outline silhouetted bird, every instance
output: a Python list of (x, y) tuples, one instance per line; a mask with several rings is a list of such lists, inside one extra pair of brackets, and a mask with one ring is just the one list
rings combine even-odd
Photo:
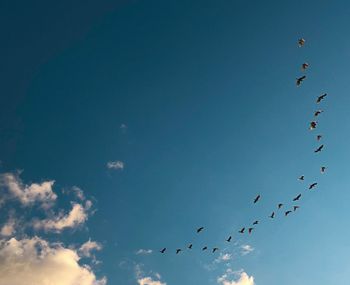
[(303, 63), (301, 67), (302, 71), (305, 71), (309, 66), (309, 64), (307, 63)]
[(176, 252), (176, 254), (179, 254), (182, 250), (181, 249), (177, 249)]
[(206, 246), (202, 248), (202, 252), (203, 251), (207, 250), (207, 246)]
[(292, 211), (289, 210), (285, 212), (285, 216), (286, 216), (292, 212)]
[(317, 121), (314, 121), (310, 122), (310, 124), (309, 129), (312, 130), (316, 128), (317, 126)]
[(269, 217), (273, 219), (275, 215), (275, 212), (272, 212), (272, 213)]
[(166, 249), (167, 248), (162, 248), (164, 249), (160, 250), (160, 253), (163, 253), (161, 254), (165, 253)]
[(230, 235), (229, 238), (225, 241), (230, 242), (232, 238)]
[(317, 148), (314, 152), (317, 153), (321, 151), (322, 151), (322, 150), (324, 146), (323, 144)]
[(322, 110), (318, 110), (314, 112), (314, 116), (317, 117), (318, 116), (322, 113), (324, 112)]
[(283, 205), (284, 204), (280, 203), (278, 205), (278, 209), (280, 209)]
[(191, 243), (188, 247), (188, 249), (192, 249), (192, 245), (193, 246)]
[(261, 196), (259, 195), (254, 199), (253, 203), (254, 201), (254, 204), (257, 203)]
[(244, 227), (238, 232), (241, 233), (243, 234), (245, 230), (245, 227)]
[(214, 252), (220, 249), (216, 247), (212, 249), (212, 253), (216, 253)]
[(248, 229), (248, 233), (251, 234), (254, 228), (252, 227)]
[(260, 222), (257, 220), (253, 222), (253, 225), (256, 225)]
[(299, 86), (300, 86), (304, 79), (305, 81), (306, 77), (305, 75), (303, 76), (302, 76), (296, 79), (296, 85)]
[(314, 182), (316, 183), (312, 183), (309, 187), (309, 191), (310, 190), (317, 186), (318, 183)]
[(293, 200), (293, 201), (297, 201), (301, 198), (301, 194), (297, 195)]
[(293, 211), (295, 211), (301, 207), (298, 206), (293, 206)]
[(317, 141), (321, 140), (322, 139), (322, 135), (317, 135), (316, 137)]
[(205, 227), (201, 227), (197, 229), (197, 233), (200, 233), (204, 228)]
[(298, 46), (301, 47), (305, 44), (305, 39), (302, 38), (298, 40)]
[(301, 175), (298, 179), (301, 181), (304, 181), (305, 177), (303, 174), (302, 177)]
[(323, 166), (321, 168), (321, 173), (325, 173), (326, 168), (327, 167)]
[(327, 95), (327, 93), (324, 93), (324, 94), (318, 97), (316, 101), (316, 103), (320, 103)]

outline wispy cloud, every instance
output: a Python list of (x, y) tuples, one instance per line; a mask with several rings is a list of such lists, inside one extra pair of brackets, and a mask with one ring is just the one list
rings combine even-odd
[(150, 276), (144, 276), (144, 274), (141, 268), (141, 265), (137, 264), (136, 263), (135, 270), (136, 279), (139, 285), (166, 285), (166, 283), (161, 281), (161, 275), (158, 273), (153, 273), (154, 277)]
[(254, 277), (249, 275), (245, 272), (243, 270), (239, 271), (232, 271), (231, 269), (227, 269), (225, 273), (217, 278), (217, 282), (220, 284), (225, 285), (254, 285)]
[(111, 161), (107, 163), (107, 168), (110, 169), (119, 170), (123, 170), (125, 165), (124, 166), (124, 162), (120, 161)]
[(79, 249), (80, 256), (86, 257), (90, 257), (92, 256), (91, 252), (94, 251), (98, 251), (102, 249), (102, 245), (100, 243), (93, 241), (92, 242), (90, 238), (89, 240), (82, 245)]
[(254, 252), (254, 248), (251, 246), (247, 244), (246, 245), (242, 245), (241, 248), (241, 255), (243, 255), (243, 256), (248, 254), (252, 252), (253, 250)]
[(14, 218), (12, 217), (10, 217), (6, 223), (3, 226), (0, 231), (0, 235), (6, 237), (12, 236), (15, 232), (15, 228), (16, 222)]
[(140, 249), (136, 251), (136, 255), (148, 255), (152, 253), (154, 251), (150, 249)]

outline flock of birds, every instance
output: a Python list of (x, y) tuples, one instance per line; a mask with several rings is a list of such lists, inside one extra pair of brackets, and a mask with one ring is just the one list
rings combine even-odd
[[(237, 233), (243, 234), (247, 232), (251, 235), (255, 227), (259, 224), (259, 220), (255, 220), (250, 226), (246, 226), (241, 228)], [(309, 127), (311, 131), (317, 128), (318, 123), (316, 119), (324, 110), (316, 110), (313, 115), (314, 119), (310, 122)], [(283, 215), (287, 217), (290, 214), (298, 210), (301, 207), (298, 205), (293, 205), (293, 207), (285, 211)], [(296, 84), (298, 88), (306, 78), (306, 74), (296, 78)], [(327, 92), (317, 97), (316, 104), (320, 104), (324, 100), (327, 95)], [(306, 72), (310, 65), (306, 62), (301, 65), (302, 72)], [(294, 202), (298, 202), (301, 198), (303, 194), (299, 193), (291, 200)], [(309, 190), (312, 190), (318, 186), (318, 182), (312, 182), (308, 187)], [(305, 44), (306, 40), (302, 38), (298, 40), (298, 46), (302, 48)], [(314, 153), (318, 153), (322, 151), (324, 147), (323, 143), (314, 150)], [(258, 203), (261, 198), (260, 194), (253, 199), (253, 204)], [(196, 229), (196, 233), (199, 234), (206, 228), (200, 227)], [(277, 212), (273, 211), (269, 216), (270, 219), (274, 219)], [(326, 166), (321, 166), (319, 171), (323, 174), (326, 170)], [(323, 138), (321, 134), (316, 134), (316, 140), (319, 141)], [(175, 252), (176, 254), (180, 254), (183, 250), (182, 248), (177, 248)], [(284, 205), (282, 202), (277, 205), (277, 209), (280, 210)], [(212, 253), (219, 251), (218, 247), (211, 248)], [(305, 176), (301, 175), (298, 179), (301, 182), (305, 180)], [(191, 242), (187, 247), (188, 251), (193, 248), (193, 244)], [(159, 251), (163, 254), (167, 251), (166, 246)], [(225, 241), (229, 243), (232, 239), (232, 236), (229, 236)], [(204, 251), (209, 250), (208, 246), (205, 246), (200, 250)]]

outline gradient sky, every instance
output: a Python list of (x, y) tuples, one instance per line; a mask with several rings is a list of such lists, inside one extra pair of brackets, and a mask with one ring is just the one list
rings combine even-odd
[[(98, 278), (106, 277), (109, 285), (136, 285), (149, 278), (169, 285), (222, 284), (218, 278), (228, 272), (227, 281), (237, 280), (242, 271), (253, 278), (256, 285), (349, 284), (350, 274), (349, 182), (350, 100), (349, 92), (350, 40), (350, 3), (346, 1), (252, 1), (234, 0), (68, 1), (1, 1), (0, 6), (0, 28), (2, 39), (0, 58), (1, 85), (0, 124), (0, 170), (1, 174), (18, 173), (17, 178), (27, 185), (54, 180), (53, 190), (58, 195), (56, 211), (69, 211), (71, 199), (66, 190), (79, 187), (94, 205), (85, 224), (54, 233), (29, 228), (30, 221), (46, 212), (26, 208), (11, 199), (2, 203), (0, 223), (4, 224), (10, 217), (28, 223), (28, 227), (2, 239), (34, 237), (77, 247), (90, 239), (102, 244), (92, 261), (83, 259), (78, 262), (89, 264)], [(303, 193), (299, 211), (285, 219), (281, 214), (272, 222), (267, 217), (280, 201), (292, 206), (290, 201), (297, 193)], [(319, 145), (307, 127), (314, 113), (320, 106), (325, 112), (319, 117), (319, 130), (324, 136), (325, 150), (316, 156), (312, 150)], [(262, 220), (253, 235), (240, 235), (236, 232), (256, 219)], [(205, 245), (218, 246), (222, 254), (230, 254), (230, 261), (198, 249)], [(302, 74), (300, 66), (305, 60), (310, 64), (306, 80), (298, 89), (294, 79)], [(194, 249), (175, 256), (175, 248), (183, 248), (190, 242), (194, 244)], [(329, 95), (319, 107), (315, 103), (316, 97), (326, 91)], [(107, 162), (124, 162), (121, 169), (108, 169)], [(315, 192), (306, 192), (308, 182), (320, 182)], [(297, 41), (301, 36), (307, 40), (304, 48), (298, 48)], [(252, 201), (257, 194), (263, 195), (260, 202), (253, 206)], [(319, 165), (327, 165), (327, 173), (321, 176)], [(163, 246), (170, 250), (165, 256), (157, 253)], [(199, 225), (206, 228), (199, 236), (194, 232)], [(305, 184), (296, 180), (301, 173), (306, 175)], [(230, 245), (223, 241), (228, 235), (234, 236)], [(245, 255), (242, 248), (247, 245), (253, 250)]]

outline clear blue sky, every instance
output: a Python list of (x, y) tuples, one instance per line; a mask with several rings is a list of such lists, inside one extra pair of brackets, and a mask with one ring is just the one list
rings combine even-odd
[[(346, 1), (238, 1), (234, 0), (200, 1), (60, 1), (56, 3), (44, 1), (9, 1), (0, 3), (1, 58), (0, 150), (1, 174), (23, 170), (21, 178), (25, 184), (55, 179), (55, 192), (77, 185), (93, 200), (96, 210), (82, 230), (65, 230), (61, 235), (29, 232), (53, 241), (59, 241), (68, 245), (82, 243), (89, 238), (100, 242), (104, 248), (95, 255), (102, 263), (96, 266), (96, 275), (108, 277), (108, 284), (137, 285), (137, 268), (142, 268), (143, 276), (161, 275), (161, 281), (169, 285), (218, 284), (217, 279), (228, 268), (245, 271), (259, 285), (350, 284), (350, 230), (348, 226), (350, 113), (349, 81), (350, 51), (350, 3)], [(287, 218), (278, 215), (273, 222), (267, 217), (280, 201), (287, 203), (298, 193), (303, 193), (300, 210)], [(308, 124), (319, 107), (325, 111), (319, 118), (319, 130), (324, 136), (325, 150), (316, 156), (312, 150), (319, 145), (308, 129)], [(234, 255), (229, 264), (213, 261), (219, 256), (201, 252), (197, 249), (207, 244)], [(262, 220), (253, 235), (240, 236), (236, 230), (249, 224), (255, 219)], [(310, 64), (306, 80), (299, 89), (295, 85), (295, 78), (302, 74), (300, 66), (305, 60)], [(185, 247), (188, 242), (193, 242), (194, 250), (178, 255), (173, 254), (176, 247)], [(124, 169), (106, 169), (108, 161), (123, 161)], [(318, 189), (311, 193), (305, 190), (308, 182), (319, 181)], [(320, 106), (315, 105), (316, 97), (326, 91), (329, 95)], [(241, 245), (250, 245), (254, 250), (246, 255), (241, 255)], [(307, 41), (303, 48), (298, 48), (296, 40), (303, 36)], [(138, 249), (152, 249), (152, 254), (134, 254)], [(251, 201), (259, 192), (263, 198), (254, 206)], [(207, 229), (201, 234), (196, 236), (195, 229), (201, 225)], [(230, 233), (234, 240), (229, 247), (224, 241)], [(321, 176), (319, 165), (327, 165), (327, 173)], [(157, 253), (164, 246), (170, 250), (165, 256)], [(307, 181), (301, 184), (296, 178), (304, 173)], [(18, 216), (24, 210), (17, 206)]]

